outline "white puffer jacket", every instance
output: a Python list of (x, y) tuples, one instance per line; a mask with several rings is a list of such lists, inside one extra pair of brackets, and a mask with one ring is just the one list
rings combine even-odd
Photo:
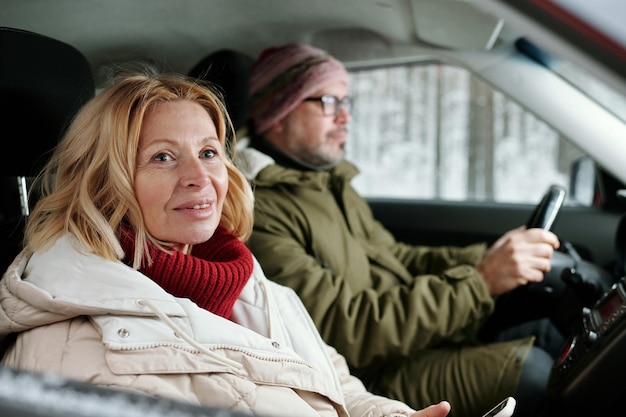
[(21, 253), (0, 280), (0, 341), (13, 332), (19, 335), (2, 360), (4, 366), (38, 372), (51, 372), (73, 379), (194, 403), (267, 416), (382, 416), (394, 413), (409, 414), (412, 410), (401, 403), (368, 393), (358, 379), (351, 376), (343, 357), (323, 342), (308, 314), (295, 293), (266, 279), (256, 260), (252, 276), (235, 304), (230, 321), (200, 308), (189, 300), (172, 296), (147, 277), (119, 262), (111, 262), (80, 250), (76, 240), (68, 235), (58, 240), (49, 251), (33, 254)]

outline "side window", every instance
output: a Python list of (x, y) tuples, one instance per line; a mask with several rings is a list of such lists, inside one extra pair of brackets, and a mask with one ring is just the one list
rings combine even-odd
[(362, 172), (354, 179), (354, 185), (365, 197), (386, 197), (416, 199), (470, 200), (536, 204), (550, 185), (556, 183), (569, 188), (570, 166), (583, 155), (581, 151), (536, 117), (499, 92), (494, 90), (462, 68), (436, 63), (408, 65), (351, 71), (351, 92), (354, 102), (346, 157), (356, 164)]

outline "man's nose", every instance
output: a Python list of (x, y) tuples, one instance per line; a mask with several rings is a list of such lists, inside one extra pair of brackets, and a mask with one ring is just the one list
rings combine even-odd
[(341, 121), (346, 124), (350, 122), (351, 120), (351, 112), (348, 104), (341, 103), (339, 106), (335, 119)]

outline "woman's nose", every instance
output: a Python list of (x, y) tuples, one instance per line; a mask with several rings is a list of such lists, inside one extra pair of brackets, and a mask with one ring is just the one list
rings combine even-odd
[(210, 183), (210, 176), (208, 171), (204, 165), (199, 159), (194, 158), (185, 162), (181, 168), (182, 173), (181, 178), (181, 183), (185, 186), (196, 186), (203, 187)]

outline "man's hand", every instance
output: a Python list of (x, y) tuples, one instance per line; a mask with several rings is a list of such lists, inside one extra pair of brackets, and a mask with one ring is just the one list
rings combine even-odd
[(554, 251), (560, 244), (557, 236), (552, 232), (537, 228), (527, 229), (524, 225), (506, 233), (495, 242), (487, 251), (477, 267), (478, 272), (482, 275), (491, 295), (496, 296), (507, 292), (519, 286), (532, 282), (538, 282), (542, 281), (545, 273), (549, 271), (551, 265), (550, 261)]
[(451, 408), (450, 404), (446, 401), (441, 401), (440, 403), (429, 406), (414, 413), (409, 416), (411, 417), (443, 417), (447, 416)]

